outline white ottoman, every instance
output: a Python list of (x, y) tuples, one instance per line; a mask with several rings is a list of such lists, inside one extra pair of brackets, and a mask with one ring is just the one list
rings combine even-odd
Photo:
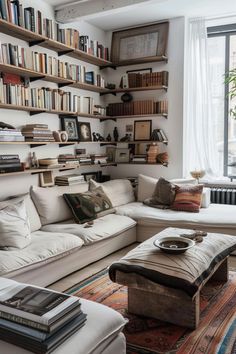
[[(127, 321), (117, 312), (108, 307), (85, 299), (81, 299), (82, 311), (88, 315), (85, 325), (55, 350), (51, 354), (126, 354), (126, 343), (124, 335), (121, 332)], [(29, 351), (3, 341), (0, 341), (0, 353), (9, 354), (32, 354)]]

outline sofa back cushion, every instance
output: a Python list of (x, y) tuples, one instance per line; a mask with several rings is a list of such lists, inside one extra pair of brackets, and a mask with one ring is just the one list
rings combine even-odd
[(101, 186), (104, 192), (110, 200), (112, 204), (113, 207), (117, 207), (125, 204), (130, 203), (135, 201), (134, 191), (132, 186), (129, 180), (125, 179), (117, 179), (109, 181), (103, 183), (99, 183), (93, 180), (90, 180), (89, 187), (89, 189), (92, 191), (97, 188)]
[(57, 186), (46, 188), (38, 187), (33, 185), (30, 190), (31, 196), (34, 202), (36, 207), (39, 214), (42, 225), (58, 222), (66, 220), (73, 218), (72, 212), (67, 205), (63, 197), (63, 194), (68, 193), (82, 193), (88, 190), (88, 183), (82, 183), (77, 185), (69, 186)]
[(30, 228), (30, 232), (32, 232), (36, 231), (40, 229), (42, 225), (41, 224), (40, 218), (36, 208), (29, 194), (24, 194), (26, 195), (21, 195), (17, 197), (16, 197), (0, 202), (0, 209), (1, 209), (10, 204), (16, 204), (23, 200), (24, 200), (25, 204), (26, 212), (29, 218)]
[(28, 217), (24, 200), (22, 200), (17, 203), (13, 204), (9, 204), (4, 207), (0, 210), (0, 248), (6, 248), (10, 247), (17, 248), (23, 248), (30, 244), (31, 240), (30, 228), (29, 217)]

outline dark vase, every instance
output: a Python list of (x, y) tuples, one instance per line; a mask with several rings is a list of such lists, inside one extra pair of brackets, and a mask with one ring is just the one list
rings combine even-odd
[(113, 133), (114, 141), (118, 141), (119, 136), (117, 127), (115, 127), (113, 131)]

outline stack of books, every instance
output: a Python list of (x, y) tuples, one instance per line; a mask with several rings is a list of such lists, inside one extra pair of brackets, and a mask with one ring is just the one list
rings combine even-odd
[(107, 111), (107, 115), (112, 116), (117, 116), (136, 115), (149, 114), (153, 114), (168, 113), (163, 110), (166, 109), (167, 111), (167, 101), (154, 102), (153, 100), (143, 100), (141, 101), (134, 101), (126, 103), (112, 103), (108, 104)]
[(80, 161), (79, 162), (79, 158), (75, 155), (71, 154), (60, 154), (58, 158), (58, 163), (60, 163), (68, 165), (68, 164), (78, 166)]
[(68, 186), (78, 184), (85, 183), (84, 176), (82, 175), (73, 174), (69, 175), (57, 176), (55, 178), (55, 184), (61, 186)]
[(151, 136), (151, 140), (156, 141), (163, 142), (167, 143), (168, 141), (167, 137), (162, 129), (154, 129)]
[(22, 133), (25, 138), (26, 141), (37, 142), (37, 141), (44, 142), (51, 142), (55, 141), (52, 131), (49, 129), (47, 124), (26, 124), (22, 129)]
[(106, 164), (107, 162), (107, 157), (108, 159), (107, 155), (101, 154), (94, 154), (90, 155), (92, 165), (93, 164)]
[(168, 73), (167, 71), (164, 71), (160, 72), (156, 72), (146, 73), (140, 74), (142, 73), (128, 73), (123, 75), (121, 79), (120, 87), (123, 88), (134, 88), (141, 87), (162, 86), (168, 86)]
[(146, 154), (135, 154), (134, 156), (133, 154), (132, 161), (133, 162), (135, 162), (140, 163), (145, 162), (147, 161), (147, 157)]
[(0, 155), (0, 173), (6, 173), (22, 171), (23, 170), (22, 165), (20, 161), (19, 155), (13, 155), (10, 154), (6, 155)]
[(24, 137), (19, 129), (1, 129), (0, 127), (0, 142), (20, 142), (25, 140)]
[(29, 285), (16, 282), (12, 280), (1, 278), (0, 303), (0, 339), (35, 353), (40, 354), (50, 353), (77, 331), (86, 323), (86, 315), (82, 312), (79, 298), (56, 292), (52, 290)]

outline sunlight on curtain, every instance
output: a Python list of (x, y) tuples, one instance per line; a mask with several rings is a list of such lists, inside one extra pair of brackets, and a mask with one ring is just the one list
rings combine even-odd
[(204, 169), (207, 177), (216, 177), (220, 175), (216, 144), (216, 132), (211, 98), (209, 72), (209, 65), (207, 49), (207, 31), (204, 19), (198, 18), (189, 20), (188, 28), (187, 49), (186, 53), (185, 86), (185, 104), (183, 152), (184, 154), (184, 176), (188, 176), (190, 171)]

